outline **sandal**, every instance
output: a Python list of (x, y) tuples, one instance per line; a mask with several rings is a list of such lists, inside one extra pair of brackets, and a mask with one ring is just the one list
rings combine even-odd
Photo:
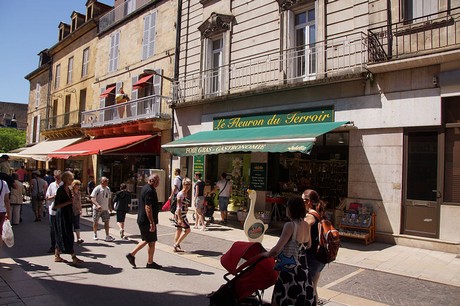
[(67, 261), (61, 257), (59, 256), (55, 256), (55, 260), (53, 261), (58, 262), (62, 262), (66, 263)]
[(173, 251), (176, 252), (183, 252), (185, 251), (181, 249), (180, 246), (181, 245), (174, 245), (173, 247)]
[(72, 256), (72, 261), (71, 265), (76, 265), (84, 262), (84, 261), (80, 259), (75, 256)]

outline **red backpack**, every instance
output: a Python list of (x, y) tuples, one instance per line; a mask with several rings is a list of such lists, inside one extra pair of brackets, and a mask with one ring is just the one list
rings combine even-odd
[(319, 242), (316, 252), (316, 258), (321, 262), (325, 264), (329, 263), (335, 260), (337, 256), (340, 245), (340, 236), (338, 231), (334, 227), (330, 221), (321, 217), (316, 211), (310, 211), (309, 213), (319, 220), (318, 224)]

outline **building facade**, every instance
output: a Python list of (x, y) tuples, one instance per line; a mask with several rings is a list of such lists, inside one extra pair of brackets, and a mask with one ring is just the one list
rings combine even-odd
[[(297, 0), (257, 1), (181, 1), (179, 70), (173, 103), (174, 113), (174, 141), (162, 147), (181, 157), (174, 161), (174, 166), (187, 170), (190, 177), (193, 169), (203, 169), (208, 182), (213, 183), (223, 171), (231, 175), (235, 188), (232, 204), (236, 210), (245, 205), (245, 187), (259, 190), (256, 211), (270, 211), (271, 194), (294, 195), (308, 188), (316, 189), (329, 204), (329, 215), (339, 227), (344, 209), (355, 203), (376, 214), (376, 237), (381, 241), (458, 252), (460, 240), (456, 220), (460, 213), (460, 199), (456, 191), (458, 162), (459, 83), (458, 78), (460, 57), (459, 18), (460, 2), (455, 0), (411, 1), (400, 0), (354, 1)], [(298, 128), (309, 138), (296, 137)], [(273, 146), (275, 142), (286, 146)]]
[(170, 86), (167, 75), (172, 75), (175, 41), (174, 20), (168, 17), (176, 15), (176, 7), (173, 1), (114, 1), (113, 7), (94, 0), (88, 0), (86, 4), (86, 14), (72, 12), (70, 24), (59, 23), (59, 41), (55, 46), (46, 50), (47, 60), (39, 69), (28, 76), (31, 82), (31, 102), (38, 95), (33, 83), (40, 83), (41, 90), (46, 79), (48, 95), (40, 91), (43, 114), (42, 126), (33, 130), (40, 138), (33, 139), (34, 146), (24, 153), (46, 162), (42, 168), (73, 170), (85, 183), (90, 175), (97, 177), (106, 176), (110, 178), (112, 188), (116, 190), (122, 182), (131, 182), (138, 169), (169, 168), (169, 154), (161, 154), (160, 147), (162, 141), (169, 141), (171, 127), (169, 101)]

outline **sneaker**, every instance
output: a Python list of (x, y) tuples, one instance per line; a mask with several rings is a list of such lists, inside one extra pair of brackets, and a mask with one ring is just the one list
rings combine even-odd
[(93, 240), (98, 240), (98, 238), (97, 234), (94, 234), (93, 236)]
[(134, 256), (130, 253), (129, 252), (126, 256), (126, 257), (131, 265), (134, 267), (136, 267), (135, 260), (135, 256)]
[(162, 266), (154, 262), (150, 263), (152, 264), (147, 263), (146, 266), (146, 268), (151, 269), (162, 269)]
[(120, 236), (123, 240), (124, 236), (124, 230), (120, 230)]
[(115, 240), (114, 238), (109, 235), (105, 238), (106, 243), (107, 242), (111, 242)]

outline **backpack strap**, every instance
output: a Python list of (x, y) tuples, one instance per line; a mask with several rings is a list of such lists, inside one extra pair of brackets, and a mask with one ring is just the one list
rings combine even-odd
[(316, 220), (317, 219), (319, 221), (323, 220), (322, 219), (318, 212), (316, 212), (316, 211), (312, 209), (313, 210), (311, 210), (307, 213), (310, 214), (314, 216)]

